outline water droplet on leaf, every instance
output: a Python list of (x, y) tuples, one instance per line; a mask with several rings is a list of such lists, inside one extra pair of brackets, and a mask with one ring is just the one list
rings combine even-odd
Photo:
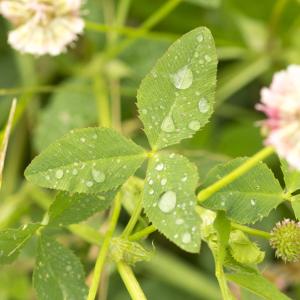
[(191, 241), (191, 234), (189, 232), (185, 232), (182, 236), (182, 242), (186, 244), (190, 243)]
[(106, 177), (104, 173), (103, 172), (98, 170), (92, 169), (92, 176), (95, 181), (95, 182), (100, 183), (104, 182)]
[(208, 102), (205, 98), (201, 98), (198, 103), (198, 107), (200, 112), (203, 113), (204, 113), (208, 112), (209, 108)]
[(176, 204), (176, 193), (172, 191), (167, 191), (160, 197), (158, 205), (161, 211), (165, 213), (169, 213), (170, 212), (175, 208)]
[(192, 84), (193, 80), (193, 74), (191, 70), (190, 70), (188, 66), (184, 66), (183, 68), (179, 69), (176, 73), (171, 75), (171, 80), (174, 86), (178, 89), (185, 89), (189, 88)]
[(55, 176), (57, 179), (61, 179), (64, 175), (64, 171), (60, 169), (56, 171)]
[(198, 131), (199, 130), (201, 126), (200, 127), (200, 122), (196, 120), (191, 121), (188, 125), (188, 128), (194, 131)]
[(168, 117), (165, 117), (162, 123), (161, 128), (164, 131), (168, 133), (173, 132), (175, 129), (175, 125), (173, 120), (170, 116), (166, 116)]

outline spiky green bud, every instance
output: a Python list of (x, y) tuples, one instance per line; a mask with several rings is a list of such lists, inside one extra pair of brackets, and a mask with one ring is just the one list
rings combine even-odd
[(286, 262), (296, 262), (300, 260), (300, 222), (296, 222), (288, 219), (284, 219), (283, 221), (277, 223), (271, 232), (270, 244), (273, 249), (274, 247), (276, 256), (280, 258)]

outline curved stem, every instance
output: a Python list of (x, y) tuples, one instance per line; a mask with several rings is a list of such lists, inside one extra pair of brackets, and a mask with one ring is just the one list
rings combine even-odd
[(134, 275), (134, 274), (131, 268), (125, 263), (121, 261), (117, 263), (117, 265), (118, 271), (130, 295), (132, 299), (133, 300), (147, 300), (147, 299)]
[(199, 203), (203, 202), (206, 200), (215, 193), (229, 184), (247, 172), (256, 165), (262, 160), (274, 153), (274, 149), (271, 147), (266, 147), (247, 160), (247, 161), (231, 172), (222, 178), (206, 188), (202, 190), (198, 193), (197, 198)]
[(256, 229), (243, 225), (232, 222), (231, 225), (232, 228), (240, 230), (251, 235), (262, 237), (266, 239), (270, 239), (271, 238), (271, 234), (267, 232), (260, 230)]
[(94, 300), (96, 296), (100, 281), (102, 272), (106, 258), (107, 254), (109, 250), (110, 241), (112, 237), (114, 231), (116, 227), (120, 212), (121, 208), (121, 198), (119, 193), (118, 193), (115, 199), (115, 201), (114, 206), (112, 210), (111, 217), (108, 230), (105, 235), (102, 246), (99, 253), (96, 263), (92, 282), (87, 300)]
[(139, 200), (130, 218), (130, 219), (121, 235), (122, 238), (126, 238), (130, 235), (136, 224), (143, 208), (142, 204), (142, 199), (139, 199)]

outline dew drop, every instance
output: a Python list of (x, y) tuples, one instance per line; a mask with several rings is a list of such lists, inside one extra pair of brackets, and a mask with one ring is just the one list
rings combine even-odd
[(161, 179), (161, 184), (162, 186), (166, 185), (167, 181), (167, 180), (168, 179), (165, 178)]
[(61, 179), (64, 175), (64, 171), (60, 169), (56, 171), (55, 176), (57, 179)]
[(212, 59), (211, 58), (209, 55), (205, 55), (204, 58), (207, 62), (211, 62)]
[(83, 143), (85, 143), (86, 139), (84, 138), (80, 138), (80, 141)]
[(256, 205), (256, 201), (254, 199), (250, 199), (252, 200), (250, 201), (252, 206), (255, 206)]
[(175, 223), (178, 225), (180, 225), (184, 223), (184, 220), (180, 218), (178, 219), (176, 219)]
[(172, 191), (167, 191), (160, 197), (158, 205), (161, 211), (165, 213), (169, 213), (170, 212), (175, 208), (176, 204), (176, 193)]
[(164, 168), (164, 164), (162, 163), (160, 163), (156, 165), (155, 169), (158, 171), (162, 171)]
[(191, 234), (189, 232), (185, 232), (182, 236), (182, 242), (185, 244), (187, 244), (191, 242)]
[(201, 34), (199, 34), (196, 38), (198, 42), (202, 42), (204, 39), (203, 35)]
[(183, 90), (188, 88), (192, 85), (193, 79), (193, 74), (191, 70), (190, 70), (188, 66), (184, 66), (183, 68), (179, 69), (176, 73), (171, 75), (171, 80), (173, 84), (177, 89), (181, 89)]
[(146, 115), (147, 113), (147, 109), (143, 109), (141, 110), (142, 114)]
[(188, 175), (184, 175), (181, 179), (182, 182), (186, 182), (188, 177), (186, 176)]
[(72, 173), (75, 177), (78, 173), (78, 170), (77, 169), (73, 169)]
[(87, 187), (92, 187), (93, 186), (93, 182), (91, 181), (87, 181), (86, 184)]
[(92, 169), (92, 176), (95, 182), (100, 183), (104, 182), (106, 177), (104, 173), (103, 172), (98, 170)]
[(173, 120), (172, 117), (168, 116), (166, 117), (165, 117), (162, 123), (161, 128), (164, 131), (168, 133), (170, 133), (174, 131), (175, 129), (175, 125)]
[(149, 191), (149, 195), (153, 195), (154, 194), (154, 190), (152, 189)]
[(189, 121), (188, 128), (194, 131), (198, 131), (200, 128), (200, 122), (196, 120), (194, 120), (190, 122)]
[(203, 113), (204, 113), (208, 112), (209, 108), (208, 102), (205, 98), (201, 98), (198, 103), (198, 107), (200, 112)]

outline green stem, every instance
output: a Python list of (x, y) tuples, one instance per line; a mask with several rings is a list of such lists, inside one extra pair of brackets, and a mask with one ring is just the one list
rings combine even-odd
[(182, 0), (168, 0), (165, 4), (146, 20), (139, 28), (137, 32), (136, 36), (127, 39), (123, 41), (116, 45), (116, 47), (112, 47), (106, 54), (107, 59), (112, 59), (112, 58), (117, 56), (134, 42), (141, 36), (156, 25), (163, 19), (173, 10), (179, 5)]
[(141, 30), (138, 28), (131, 27), (125, 26), (112, 26), (104, 24), (97, 23), (90, 21), (85, 21), (85, 28), (88, 30), (102, 33), (111, 32), (116, 32), (127, 37), (132, 38), (137, 37), (135, 38), (142, 37), (151, 40), (168, 40), (172, 41), (178, 38), (179, 36), (175, 34), (166, 32), (143, 32), (141, 35)]
[(262, 160), (274, 153), (274, 149), (271, 147), (266, 147), (247, 160), (247, 161), (231, 172), (222, 178), (206, 188), (199, 192), (197, 196), (198, 200), (199, 203), (203, 202), (206, 200), (215, 193), (226, 186), (231, 183), (244, 174), (259, 163)]
[(288, 0), (277, 0), (273, 8), (270, 19), (269, 24), (269, 39), (268, 46), (271, 47), (272, 45), (272, 41), (275, 35), (280, 19), (281, 16), (285, 7), (288, 2)]
[(119, 1), (116, 18), (115, 22), (116, 26), (122, 26), (125, 24), (126, 20), (129, 10), (131, 2), (131, 0), (123, 0)]
[(121, 209), (121, 199), (120, 194), (117, 194), (112, 211), (108, 229), (105, 235), (102, 246), (99, 253), (96, 263), (93, 276), (92, 282), (87, 300), (94, 300), (96, 296), (100, 281), (101, 277), (101, 275), (105, 262), (107, 254), (109, 250), (110, 241), (115, 230)]
[(226, 277), (224, 273), (222, 263), (220, 263), (216, 258), (216, 270), (215, 274), (219, 284), (223, 300), (229, 300), (233, 299), (233, 296), (232, 296), (228, 287)]
[(266, 239), (270, 239), (271, 238), (271, 234), (267, 232), (256, 229), (243, 225), (232, 222), (231, 225), (232, 228), (240, 230), (251, 235), (262, 237)]
[(107, 93), (107, 89), (105, 85), (104, 80), (101, 74), (97, 74), (94, 78), (93, 82), (94, 88), (94, 92), (96, 99), (98, 107), (98, 111), (99, 113), (98, 115), (99, 125), (103, 127), (111, 127), (111, 116), (109, 100)]
[(137, 280), (136, 279), (134, 274), (132, 270), (128, 265), (121, 261), (117, 263), (117, 268), (120, 275), (130, 295), (132, 300), (147, 300), (147, 299), (142, 290)]
[(130, 235), (134, 228), (138, 220), (140, 215), (143, 208), (142, 198), (141, 200), (140, 198), (135, 207), (129, 221), (126, 226), (124, 230), (121, 235), (122, 238), (126, 238)]
[(152, 225), (149, 226), (133, 234), (128, 237), (128, 240), (133, 241), (139, 240), (144, 238), (148, 236), (150, 234), (156, 231), (157, 229)]

